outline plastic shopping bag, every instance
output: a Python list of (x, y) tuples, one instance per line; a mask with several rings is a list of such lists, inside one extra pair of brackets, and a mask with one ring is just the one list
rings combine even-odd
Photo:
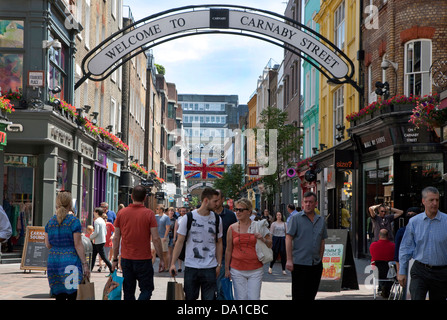
[(121, 300), (122, 285), (123, 281), (123, 277), (121, 277), (117, 275), (117, 271), (115, 270), (114, 272), (109, 275), (109, 278), (104, 288), (103, 293), (103, 300)]

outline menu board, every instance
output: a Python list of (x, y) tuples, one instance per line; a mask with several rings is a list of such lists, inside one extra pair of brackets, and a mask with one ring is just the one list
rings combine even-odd
[(47, 270), (47, 262), (49, 250), (45, 244), (45, 227), (29, 226), (26, 230), (26, 234), (25, 243), (23, 248), (21, 264), (20, 269), (25, 270)]
[(322, 260), (323, 266), (323, 270), (319, 288), (319, 291), (326, 292), (334, 292), (341, 291), (342, 288), (347, 288), (357, 290), (359, 289), (355, 265), (349, 233), (348, 229), (328, 229), (328, 237), (325, 241), (325, 249)]

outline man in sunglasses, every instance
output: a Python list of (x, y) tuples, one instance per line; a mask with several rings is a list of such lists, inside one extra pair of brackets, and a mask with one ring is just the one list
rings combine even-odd
[[(373, 205), (373, 206), (369, 207), (369, 212), (371, 216), (373, 223), (373, 229), (374, 235), (373, 242), (378, 241), (379, 239), (379, 234), (381, 229), (385, 229), (388, 230), (388, 240), (394, 241), (394, 232), (392, 229), (392, 222), (403, 214), (403, 210), (397, 209), (398, 208), (387, 207), (383, 204)], [(377, 214), (376, 209), (378, 212)]]

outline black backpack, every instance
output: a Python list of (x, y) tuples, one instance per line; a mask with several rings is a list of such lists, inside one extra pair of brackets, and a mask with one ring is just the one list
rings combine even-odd
[[(185, 259), (185, 253), (187, 238), (192, 224), (193, 218), (192, 212), (188, 212), (186, 215), (187, 219), (187, 231), (181, 252), (178, 258), (179, 260), (184, 261)], [(219, 216), (217, 213), (213, 212), (215, 216), (216, 222), (215, 227), (216, 225), (215, 240), (217, 244), (218, 238), (218, 233), (220, 221)]]

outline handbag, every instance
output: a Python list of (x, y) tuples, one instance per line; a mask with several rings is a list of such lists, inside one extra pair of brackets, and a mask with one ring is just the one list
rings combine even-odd
[(122, 283), (124, 278), (117, 275), (116, 269), (113, 273), (109, 274), (109, 278), (105, 285), (103, 292), (103, 300), (121, 300)]
[(223, 277), (221, 280), (222, 290), (225, 300), (234, 300), (233, 292), (233, 288), (231, 279), (226, 277)]
[(95, 300), (95, 294), (94, 283), (89, 281), (89, 277), (84, 276), (81, 282), (78, 287), (77, 294), (77, 300)]
[[(264, 264), (271, 262), (273, 259), (273, 253), (272, 249), (267, 247), (267, 246), (262, 240), (258, 239), (257, 240), (256, 247), (256, 251), (258, 258), (258, 260)], [(268, 224), (267, 220), (262, 219), (264, 220), (257, 221), (253, 221), (251, 225), (254, 225), (254, 233), (267, 234), (268, 232)], [(267, 233), (261, 231), (262, 228), (266, 228), (267, 230)]]
[(182, 283), (177, 282), (174, 276), (174, 281), (170, 281), (167, 283), (167, 287), (166, 300), (185, 300), (185, 297)]

